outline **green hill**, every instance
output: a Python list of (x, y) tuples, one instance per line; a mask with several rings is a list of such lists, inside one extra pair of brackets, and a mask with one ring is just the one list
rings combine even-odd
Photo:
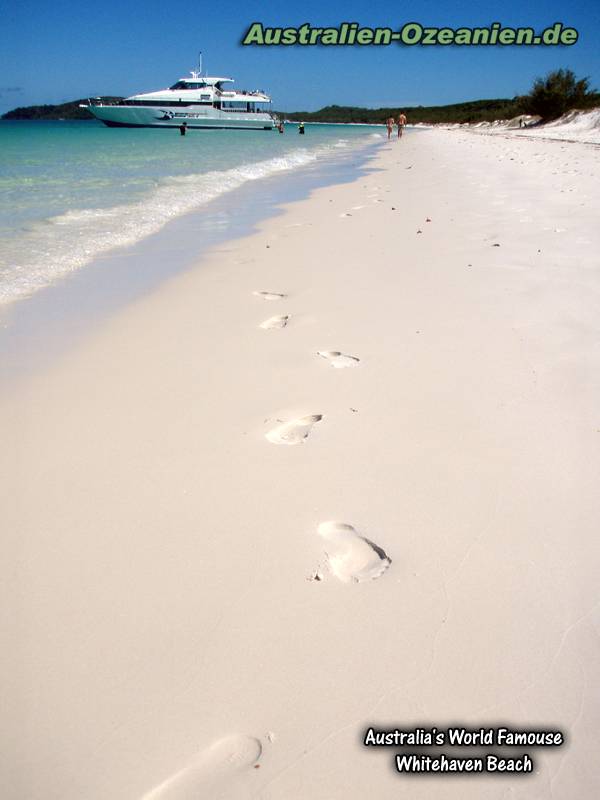
[[(80, 108), (78, 104), (87, 102), (87, 98), (58, 105), (39, 105), (16, 108), (2, 115), (1, 119), (10, 120), (56, 120), (60, 119), (79, 120), (94, 119), (93, 115), (85, 108)], [(107, 97), (102, 99), (113, 101), (120, 99), (119, 97)]]
[[(276, 113), (288, 119), (312, 122), (365, 123), (383, 123), (390, 115), (395, 117), (400, 109), (404, 110), (408, 117), (410, 123), (421, 122), (473, 122), (513, 117), (518, 114), (517, 100), (494, 99), (475, 101), (444, 106), (418, 107), (404, 107), (400, 105), (392, 108), (380, 108), (376, 109), (331, 105), (314, 112), (299, 111), (295, 112), (280, 111)], [(1, 119), (20, 120), (93, 119), (91, 113), (86, 108), (79, 108), (79, 104), (87, 100), (76, 100), (62, 105), (40, 105), (17, 108), (3, 115)], [(107, 96), (106, 100), (114, 101), (122, 98)]]
[[(425, 106), (409, 107), (400, 105), (375, 109), (358, 107), (331, 105), (314, 112), (302, 111), (276, 111), (277, 115), (292, 120), (310, 122), (356, 123), (382, 123), (390, 116), (396, 117), (401, 109), (407, 115), (409, 123), (472, 123), (502, 119), (509, 119), (523, 113), (522, 98), (516, 97), (512, 99), (494, 99), (478, 100), (441, 106)], [(76, 100), (62, 105), (41, 105), (17, 108), (3, 115), (2, 119), (13, 120), (93, 119), (92, 115), (84, 108), (79, 108), (79, 104), (87, 100)], [(600, 104), (600, 95), (591, 93), (584, 107)], [(104, 97), (109, 101), (115, 101), (123, 98), (117, 97)]]
[(480, 100), (442, 106), (429, 106), (408, 107), (400, 105), (375, 109), (332, 105), (315, 112), (281, 112), (288, 119), (309, 122), (371, 123), (380, 123), (391, 116), (396, 117), (401, 109), (407, 115), (409, 123), (425, 122), (430, 123), (476, 122), (510, 118), (519, 115), (519, 100), (515, 99), (498, 99)]

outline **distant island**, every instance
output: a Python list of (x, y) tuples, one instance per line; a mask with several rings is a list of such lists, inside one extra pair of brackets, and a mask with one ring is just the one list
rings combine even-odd
[[(302, 111), (289, 112), (285, 111), (274, 112), (279, 116), (293, 121), (367, 124), (382, 123), (390, 116), (396, 116), (399, 109), (404, 110), (411, 123), (422, 122), (475, 122), (509, 118), (518, 115), (517, 99), (490, 99), (440, 106), (397, 107), (375, 109), (346, 106), (331, 105), (314, 112)], [(87, 99), (81, 99), (58, 105), (39, 105), (16, 108), (2, 115), (3, 120), (90, 120), (95, 117), (86, 109), (79, 107), (81, 103), (87, 103)], [(114, 102), (123, 98), (117, 97), (106, 97), (102, 100)]]
[[(85, 108), (80, 108), (79, 105), (83, 103), (87, 103), (89, 99), (85, 98), (57, 105), (36, 105), (16, 108), (2, 115), (1, 120), (90, 120), (94, 119), (93, 115)], [(112, 96), (103, 98), (105, 101), (115, 102), (124, 98)]]
[[(279, 117), (293, 121), (329, 123), (381, 124), (390, 116), (397, 116), (399, 110), (403, 110), (407, 116), (410, 123), (473, 123), (509, 119), (524, 113), (523, 97), (516, 97), (511, 99), (488, 99), (438, 106), (420, 106), (412, 107), (400, 105), (375, 109), (358, 107), (331, 105), (314, 112), (302, 111), (279, 111), (273, 112)], [(40, 105), (16, 108), (2, 115), (1, 120), (90, 120), (95, 118), (86, 108), (79, 108), (81, 103), (86, 103), (88, 99), (81, 99), (58, 105)], [(578, 107), (590, 107), (600, 105), (600, 93), (590, 92), (585, 97), (585, 102), (578, 103)], [(105, 101), (115, 102), (124, 98), (114, 96), (101, 98)]]
[(495, 99), (479, 100), (440, 106), (421, 106), (413, 107), (400, 105), (375, 109), (356, 107), (331, 105), (314, 112), (301, 111), (297, 112), (281, 112), (282, 116), (293, 121), (368, 124), (382, 123), (390, 116), (396, 117), (401, 109), (407, 115), (409, 123), (453, 123), (490, 121), (514, 117), (520, 113), (517, 98), (513, 99)]

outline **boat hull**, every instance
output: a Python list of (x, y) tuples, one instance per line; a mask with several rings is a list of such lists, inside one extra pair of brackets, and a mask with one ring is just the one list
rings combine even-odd
[(228, 112), (209, 106), (193, 106), (182, 108), (126, 106), (92, 104), (87, 107), (91, 113), (109, 127), (139, 127), (178, 128), (185, 122), (188, 128), (221, 129), (263, 129), (272, 130), (276, 124), (268, 112)]

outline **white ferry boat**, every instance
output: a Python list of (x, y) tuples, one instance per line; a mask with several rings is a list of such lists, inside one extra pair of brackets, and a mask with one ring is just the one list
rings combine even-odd
[(82, 105), (109, 127), (180, 127), (184, 122), (188, 128), (273, 129), (278, 122), (268, 109), (272, 99), (262, 91), (236, 91), (231, 88), (232, 78), (203, 76), (200, 71), (192, 71), (190, 77), (182, 78), (169, 88), (149, 93), (137, 94), (113, 103), (103, 102), (101, 98), (95, 98)]

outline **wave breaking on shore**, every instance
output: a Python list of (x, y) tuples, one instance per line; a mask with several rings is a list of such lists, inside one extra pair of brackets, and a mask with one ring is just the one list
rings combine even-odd
[(301, 147), (279, 156), (222, 170), (213, 170), (205, 173), (166, 177), (157, 181), (155, 189), (141, 200), (104, 208), (74, 209), (28, 226), (19, 237), (7, 242), (0, 260), (0, 307), (28, 297), (90, 263), (97, 257), (113, 249), (129, 246), (158, 231), (172, 220), (198, 209), (226, 193), (235, 190), (248, 182), (267, 178), (278, 173), (308, 166), (322, 159), (338, 157), (352, 148), (366, 146), (364, 142), (355, 144), (345, 138), (321, 145), (312, 149)]

